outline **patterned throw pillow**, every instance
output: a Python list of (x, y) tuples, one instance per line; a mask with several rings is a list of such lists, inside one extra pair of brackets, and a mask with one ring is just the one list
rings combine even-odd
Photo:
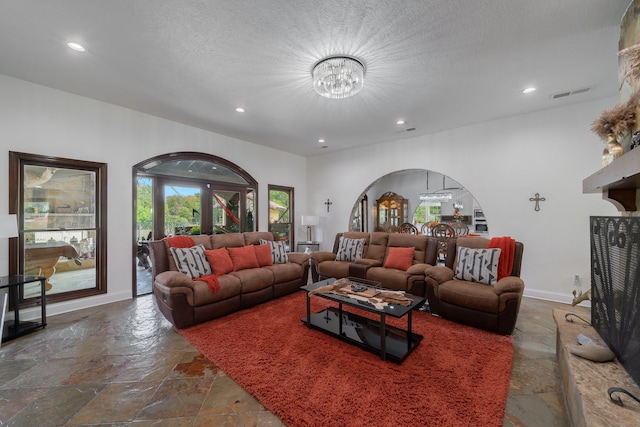
[(463, 247), (458, 247), (457, 262), (455, 277), (460, 280), (472, 281), (490, 285), (496, 285), (498, 274), (498, 263), (501, 251), (499, 248), (487, 249), (474, 249)]
[(345, 238), (344, 236), (340, 236), (338, 251), (335, 259), (338, 261), (354, 261), (358, 258), (362, 258), (365, 240), (364, 238), (360, 239)]
[(179, 271), (193, 279), (212, 274), (211, 268), (207, 260), (204, 250), (204, 246), (202, 244), (187, 248), (181, 248), (169, 247), (175, 261), (177, 267)]
[(272, 256), (272, 260), (273, 264), (283, 264), (288, 263), (288, 257), (285, 246), (284, 242), (280, 241), (269, 241), (264, 239), (260, 239), (259, 242), (261, 245), (266, 244), (270, 245), (271, 254)]

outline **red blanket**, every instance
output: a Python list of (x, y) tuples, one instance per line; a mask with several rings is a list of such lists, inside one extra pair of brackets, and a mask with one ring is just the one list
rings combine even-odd
[(179, 248), (189, 248), (195, 246), (195, 243), (191, 237), (179, 235), (174, 237), (166, 237), (165, 239), (170, 247)]
[(208, 275), (197, 278), (192, 279), (194, 280), (207, 282), (209, 290), (211, 293), (215, 293), (219, 291), (220, 289), (219, 281), (216, 274), (210, 274), (212, 275)]
[(487, 247), (490, 248), (500, 248), (501, 250), (498, 266), (498, 280), (503, 278), (509, 276), (512, 270), (513, 266), (515, 251), (515, 240), (508, 236), (502, 237), (495, 237), (491, 239)]
[[(191, 237), (187, 236), (177, 236), (173, 237), (169, 237), (165, 238), (170, 247), (179, 248), (189, 248), (195, 246), (195, 243)], [(208, 286), (210, 292), (215, 293), (220, 290), (219, 280), (215, 274), (210, 274), (212, 275), (207, 275), (196, 278), (193, 278), (193, 280), (206, 282)]]

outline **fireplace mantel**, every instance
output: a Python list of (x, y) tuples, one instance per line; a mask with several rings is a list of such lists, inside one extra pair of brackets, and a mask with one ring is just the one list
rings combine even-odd
[(638, 211), (638, 202), (637, 202), (640, 186), (640, 148), (632, 150), (583, 180), (583, 193), (602, 193), (603, 199), (613, 203), (620, 212), (629, 212)]

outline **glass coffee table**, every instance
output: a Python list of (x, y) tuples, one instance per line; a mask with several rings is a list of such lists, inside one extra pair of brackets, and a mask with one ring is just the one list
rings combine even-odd
[[(316, 329), (379, 355), (381, 359), (401, 363), (422, 340), (423, 336), (412, 332), (412, 311), (424, 304), (425, 298), (406, 293), (403, 295), (413, 301), (408, 306), (391, 304), (381, 308), (377, 308), (370, 302), (332, 293), (319, 293), (312, 295), (308, 294), (312, 291), (335, 282), (335, 277), (301, 287), (306, 292), (307, 316), (301, 319), (308, 327)], [(339, 303), (337, 307), (329, 307), (317, 313), (311, 313), (310, 298), (315, 296)], [(387, 316), (398, 318), (407, 317), (407, 330), (385, 324)], [(373, 283), (359, 279), (349, 278), (351, 284), (357, 287), (387, 291), (379, 288)], [(348, 311), (349, 307), (357, 308), (379, 316), (379, 321)]]

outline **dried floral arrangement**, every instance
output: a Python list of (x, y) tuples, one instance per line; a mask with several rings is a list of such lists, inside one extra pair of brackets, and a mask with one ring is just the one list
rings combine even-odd
[(613, 108), (604, 110), (598, 118), (592, 122), (591, 131), (598, 135), (601, 139), (606, 140), (609, 134), (622, 135), (632, 131), (636, 122), (636, 110), (638, 102), (638, 93), (634, 93), (627, 102), (618, 104)]
[(626, 65), (627, 71), (623, 77), (625, 79), (629, 78), (633, 81), (637, 81), (640, 80), (640, 44), (637, 44), (626, 48), (619, 51), (618, 55), (622, 57), (626, 60)]

